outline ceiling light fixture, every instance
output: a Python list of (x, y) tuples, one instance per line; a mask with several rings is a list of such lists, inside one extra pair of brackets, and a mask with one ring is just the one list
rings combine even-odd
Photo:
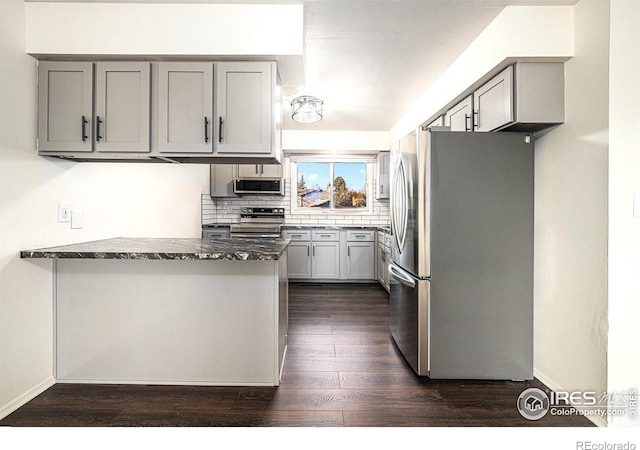
[(298, 122), (307, 123), (313, 123), (321, 120), (323, 116), (323, 101), (315, 97), (306, 95), (304, 96), (299, 96), (291, 101), (292, 119)]

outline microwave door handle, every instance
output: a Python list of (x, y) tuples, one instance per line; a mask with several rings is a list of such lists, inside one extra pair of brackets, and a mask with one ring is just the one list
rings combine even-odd
[(409, 287), (413, 289), (416, 287), (416, 283), (414, 279), (407, 273), (391, 262), (388, 267), (389, 274), (396, 280), (402, 284)]

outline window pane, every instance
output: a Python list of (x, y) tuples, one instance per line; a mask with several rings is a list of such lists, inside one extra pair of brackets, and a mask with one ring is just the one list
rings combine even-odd
[(366, 173), (366, 163), (334, 163), (334, 189), (333, 196), (335, 208), (362, 208), (366, 207), (366, 188), (367, 184)]
[(298, 207), (330, 207), (330, 163), (315, 163), (299, 162), (297, 165), (298, 178), (297, 183), (297, 198)]

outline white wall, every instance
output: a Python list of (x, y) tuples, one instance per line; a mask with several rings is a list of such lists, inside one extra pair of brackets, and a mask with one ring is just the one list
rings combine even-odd
[(565, 64), (565, 123), (536, 140), (535, 241), (535, 375), (552, 388), (572, 391), (593, 390), (606, 393), (607, 335), (607, 224), (608, 112), (609, 2), (584, 0), (574, 6), (575, 56)]
[[(610, 15), (611, 36), (610, 47), (609, 105), (610, 114), (609, 181), (609, 315), (608, 392), (627, 393), (632, 387), (640, 391), (640, 359), (638, 355), (638, 328), (640, 320), (640, 218), (633, 218), (633, 192), (640, 192), (640, 112), (638, 108), (640, 97), (638, 86), (640, 78), (640, 53), (637, 46), (640, 41), (640, 3), (636, 0), (612, 0)], [(629, 425), (640, 426), (640, 406), (636, 406), (634, 419), (630, 414), (610, 421), (614, 425)]]
[(35, 55), (142, 55), (159, 56), (168, 55), (192, 58), (211, 56), (219, 57), (245, 55), (260, 59), (264, 58), (277, 60), (283, 83), (294, 86), (304, 84), (303, 53), (303, 6), (294, 4), (280, 5), (256, 4), (207, 4), (129, 3), (27, 2), (26, 7), (27, 38), (26, 45), (27, 53)]
[(573, 55), (573, 18), (571, 6), (542, 7), (511, 6), (505, 8), (423, 95), (416, 103), (393, 127), (390, 134), (392, 145), (396, 145), (399, 139), (437, 114), (451, 102), (460, 97), (463, 92), (478, 87), (515, 59), (526, 61), (542, 60), (547, 61), (565, 61)]
[[(76, 163), (36, 156), (35, 144), (36, 124), (36, 61), (25, 53), (25, 7), (23, 1), (0, 2), (0, 143), (0, 418), (52, 382), (52, 261), (24, 260), (19, 259), (19, 250), (119, 236), (200, 237), (200, 194), (208, 191), (208, 165), (134, 164), (102, 164)], [(84, 211), (84, 229), (71, 230), (69, 224), (56, 223), (57, 202), (63, 200)]]
[(282, 137), (282, 144), (283, 150), (296, 152), (305, 151), (327, 151), (337, 153), (353, 153), (362, 152), (369, 153), (379, 151), (389, 150), (389, 133), (384, 131), (342, 131), (338, 130), (332, 131), (292, 130), (283, 130)]

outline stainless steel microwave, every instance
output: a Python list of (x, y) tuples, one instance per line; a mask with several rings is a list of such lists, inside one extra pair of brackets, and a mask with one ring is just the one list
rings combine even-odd
[(278, 178), (279, 179), (234, 179), (234, 194), (254, 194), (277, 195), (284, 195), (284, 184), (282, 179)]

